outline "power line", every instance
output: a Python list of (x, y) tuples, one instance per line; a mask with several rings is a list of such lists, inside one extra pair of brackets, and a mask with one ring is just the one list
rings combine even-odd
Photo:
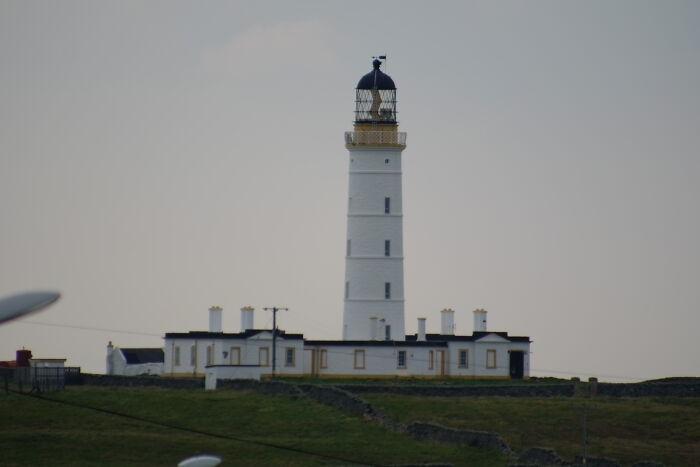
[(80, 404), (75, 402), (59, 400), (46, 397), (37, 394), (25, 393), (10, 389), (8, 391), (15, 394), (74, 407), (90, 410), (100, 413), (124, 418), (167, 428), (214, 438), (245, 443), (297, 453), (359, 465), (374, 466), (381, 467), (381, 464), (374, 464), (347, 458), (309, 451), (304, 449), (285, 446), (267, 442), (247, 439), (231, 435), (226, 435), (167, 423), (142, 417), (107, 409)]
[(31, 321), (17, 321), (17, 324), (27, 324), (36, 325), (57, 327), (66, 328), (77, 329), (89, 331), (96, 331), (114, 333), (128, 334), (150, 336), (163, 337), (162, 333), (157, 334), (153, 333), (149, 333), (137, 331), (121, 330), (86, 326), (78, 325), (63, 324), (55, 323), (51, 323)]

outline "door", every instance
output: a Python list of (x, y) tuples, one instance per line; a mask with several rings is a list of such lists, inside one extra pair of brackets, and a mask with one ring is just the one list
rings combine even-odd
[(444, 350), (439, 350), (436, 352), (437, 362), (437, 368), (440, 376), (443, 377), (447, 375), (447, 369), (446, 355)]
[(524, 375), (524, 351), (510, 351), (510, 377), (513, 379), (522, 379)]

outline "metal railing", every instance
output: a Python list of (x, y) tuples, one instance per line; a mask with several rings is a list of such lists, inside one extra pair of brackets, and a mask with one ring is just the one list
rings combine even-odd
[(14, 367), (12, 368), (0, 368), (0, 382), (5, 391), (12, 389), (21, 392), (48, 392), (63, 389), (66, 384), (80, 384), (82, 379), (80, 367)]
[(406, 138), (406, 132), (384, 131), (349, 131), (345, 133), (345, 144), (349, 146), (371, 146), (375, 145), (388, 146), (394, 146), (401, 147), (405, 146)]

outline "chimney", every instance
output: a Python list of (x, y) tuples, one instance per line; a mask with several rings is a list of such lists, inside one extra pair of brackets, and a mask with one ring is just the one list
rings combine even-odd
[(455, 331), (454, 316), (454, 311), (450, 307), (445, 309), (441, 310), (441, 335), (454, 335)]
[(426, 341), (426, 318), (418, 318), (417, 339), (417, 341)]
[(474, 315), (474, 332), (483, 332), (487, 331), (487, 311), (484, 309), (477, 309), (473, 311)]
[(16, 367), (30, 367), (30, 360), (32, 357), (32, 352), (24, 348), (16, 351)]
[(241, 308), (241, 332), (244, 332), (248, 330), (254, 329), (254, 307), (250, 306), (245, 306)]
[(213, 332), (218, 333), (222, 332), (222, 308), (218, 306), (213, 306), (209, 308), (209, 332)]
[(378, 328), (378, 317), (374, 316), (373, 316), (369, 318), (369, 339), (372, 340), (377, 340)]
[(114, 347), (112, 343), (112, 341), (109, 341), (107, 346), (106, 369), (106, 375), (110, 375), (114, 373), (113, 362), (113, 357)]

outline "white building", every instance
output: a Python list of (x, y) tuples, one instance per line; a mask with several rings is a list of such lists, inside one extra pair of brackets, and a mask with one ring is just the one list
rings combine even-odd
[(441, 310), (440, 333), (426, 333), (426, 318), (419, 318), (416, 335), (405, 335), (402, 212), (402, 185), (401, 158), (407, 134), (398, 131), (396, 116), (396, 89), (393, 79), (379, 70), (381, 62), (375, 59), (372, 71), (361, 78), (356, 88), (356, 103), (354, 129), (345, 133), (345, 143), (349, 153), (349, 188), (343, 326), (343, 340), (304, 340), (303, 335), (255, 328), (253, 324), (254, 310), (250, 307), (241, 308), (241, 327), (238, 333), (223, 333), (221, 307), (210, 307), (209, 330), (165, 334), (164, 376), (206, 376), (206, 388), (214, 388), (218, 379), (259, 378), (271, 375), (329, 377), (456, 377), (481, 378), (528, 378), (530, 366), (529, 337), (516, 337), (488, 330), (485, 309), (473, 311), (474, 331), (471, 335), (455, 335), (455, 312), (450, 309)]
[[(441, 333), (425, 333), (425, 318), (418, 319), (418, 332), (401, 340), (380, 339), (378, 335), (372, 339), (350, 340), (305, 340), (302, 334), (293, 334), (278, 330), (273, 342), (272, 330), (252, 329), (254, 308), (245, 306), (241, 313), (241, 330), (237, 333), (227, 333), (212, 327), (209, 331), (195, 331), (165, 334), (164, 376), (206, 377), (206, 388), (213, 389), (219, 379), (258, 379), (271, 376), (352, 377), (416, 377), (511, 378), (515, 379), (528, 378), (530, 369), (529, 354), (530, 339), (522, 336), (510, 336), (505, 332), (487, 331), (486, 310), (474, 310), (475, 331), (470, 335), (454, 335), (454, 310), (448, 309), (441, 311)], [(210, 316), (222, 310), (214, 306), (210, 311)], [(210, 323), (221, 323), (220, 317), (210, 318)]]
[(241, 309), (241, 331), (237, 333), (226, 333), (221, 330), (221, 307), (211, 307), (210, 312), (210, 331), (193, 331), (182, 333), (166, 333), (164, 352), (165, 368), (163, 373), (167, 376), (205, 376), (209, 367), (218, 367), (216, 371), (224, 373), (232, 378), (241, 377), (258, 379), (262, 376), (272, 375), (273, 367), (273, 357), (275, 357), (275, 374), (287, 376), (302, 375), (304, 372), (303, 365), (304, 343), (302, 334), (290, 334), (278, 330), (273, 343), (273, 335), (272, 330), (253, 329), (253, 307), (245, 307)]
[(162, 375), (164, 364), (164, 353), (162, 348), (122, 348), (113, 346), (111, 340), (107, 347), (106, 370), (106, 374), (111, 375), (124, 375), (128, 376), (149, 375)]

